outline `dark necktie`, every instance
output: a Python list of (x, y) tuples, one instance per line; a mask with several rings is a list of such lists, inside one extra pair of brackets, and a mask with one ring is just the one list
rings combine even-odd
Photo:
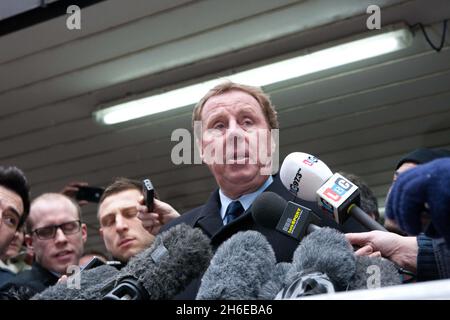
[(229, 223), (240, 216), (244, 211), (244, 209), (240, 201), (234, 201), (229, 204), (225, 214), (224, 222), (225, 220), (225, 225)]

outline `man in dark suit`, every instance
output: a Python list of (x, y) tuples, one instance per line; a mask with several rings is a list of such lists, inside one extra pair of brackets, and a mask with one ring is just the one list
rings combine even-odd
[[(219, 187), (210, 196), (205, 204), (189, 211), (162, 227), (161, 232), (181, 223), (201, 228), (210, 239), (214, 250), (238, 231), (255, 230), (261, 232), (273, 247), (278, 262), (290, 262), (299, 242), (279, 232), (257, 225), (252, 218), (251, 207), (254, 200), (264, 191), (273, 191), (288, 200), (293, 200), (293, 196), (283, 186), (277, 174), (271, 175), (277, 171), (275, 158), (276, 142), (271, 133), (279, 128), (276, 112), (268, 96), (259, 88), (227, 82), (213, 88), (202, 98), (193, 110), (193, 124), (202, 161), (207, 164)], [(186, 299), (194, 299), (200, 282), (198, 278), (177, 298)], [(145, 208), (141, 208), (139, 217), (148, 227), (152, 222)], [(338, 228), (335, 222), (328, 218), (322, 225), (329, 225)], [(307, 203), (308, 207), (318, 208), (315, 204)]]
[[(196, 137), (196, 142), (200, 152), (202, 160), (209, 168), (214, 176), (219, 188), (212, 193), (206, 204), (183, 214), (163, 227), (162, 231), (180, 223), (185, 223), (200, 228), (209, 236), (214, 247), (218, 246), (236, 232), (244, 230), (257, 230), (266, 235), (273, 246), (279, 261), (290, 261), (292, 250), (298, 245), (295, 241), (276, 232), (256, 225), (252, 219), (250, 207), (254, 200), (264, 191), (273, 191), (292, 200), (292, 197), (282, 185), (277, 176), (270, 175), (278, 169), (273, 167), (273, 154), (276, 149), (275, 142), (271, 135), (272, 130), (278, 130), (278, 122), (275, 110), (268, 96), (259, 88), (227, 82), (212, 89), (200, 101), (195, 108), (193, 114), (193, 124)], [(139, 216), (145, 227), (151, 226), (153, 220), (145, 210), (145, 206), (141, 208)]]
[[(275, 171), (273, 157), (276, 146), (271, 134), (272, 130), (278, 130), (278, 122), (275, 110), (268, 96), (259, 88), (227, 82), (212, 89), (200, 101), (193, 111), (193, 124), (197, 142), (203, 162), (207, 164), (219, 187), (210, 196), (204, 205), (189, 211), (162, 227), (161, 232), (181, 223), (201, 228), (210, 239), (214, 249), (238, 231), (256, 230), (262, 233), (272, 245), (278, 261), (290, 261), (293, 253), (298, 244), (295, 240), (276, 231), (259, 226), (253, 220), (251, 213), (251, 204), (263, 191), (273, 191), (290, 200), (293, 198), (282, 185), (277, 175), (270, 175)], [(199, 285), (199, 278), (177, 298), (194, 299)], [(147, 227), (152, 224), (149, 214), (142, 208), (139, 217)]]

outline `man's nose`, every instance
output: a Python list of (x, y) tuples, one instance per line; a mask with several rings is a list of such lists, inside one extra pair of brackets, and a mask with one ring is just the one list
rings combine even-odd
[(18, 239), (20, 235), (20, 231), (19, 230), (15, 232), (14, 237), (12, 241), (14, 241)]
[(226, 132), (226, 136), (228, 140), (236, 140), (242, 138), (244, 138), (245, 134), (244, 130), (242, 128), (236, 120), (230, 120)]
[(236, 119), (229, 119), (228, 124), (227, 132), (235, 132), (241, 130), (241, 129)]
[(122, 215), (118, 215), (116, 218), (116, 228), (118, 232), (120, 232), (128, 229), (128, 224), (127, 219), (125, 219)]
[(63, 231), (62, 232), (61, 228), (59, 228), (56, 230), (55, 241), (57, 243), (62, 243), (67, 242), (67, 238)]

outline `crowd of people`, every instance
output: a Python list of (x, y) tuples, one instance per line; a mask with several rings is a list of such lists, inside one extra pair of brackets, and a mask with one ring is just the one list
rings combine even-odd
[[(134, 257), (151, 246), (159, 235), (181, 224), (200, 229), (210, 240), (213, 252), (234, 235), (242, 231), (256, 231), (264, 236), (273, 249), (277, 263), (290, 263), (300, 242), (276, 230), (262, 226), (255, 222), (252, 213), (252, 203), (264, 192), (274, 192), (290, 202), (292, 195), (283, 185), (277, 173), (262, 175), (262, 171), (273, 164), (268, 160), (248, 161), (258, 152), (251, 149), (259, 147), (248, 142), (253, 132), (261, 130), (279, 129), (276, 111), (269, 98), (260, 88), (227, 82), (211, 89), (193, 109), (193, 123), (201, 122), (202, 137), (197, 143), (203, 160), (209, 168), (218, 186), (202, 206), (181, 214), (169, 204), (156, 197), (151, 212), (145, 204), (141, 182), (126, 178), (118, 178), (105, 188), (98, 204), (97, 216), (107, 255), (103, 257), (101, 252), (84, 252), (88, 229), (83, 222), (81, 203), (75, 201), (76, 183), (60, 193), (45, 193), (30, 201), (30, 188), (25, 174), (17, 167), (0, 167), (0, 298), (5, 299), (29, 299), (48, 288), (67, 280), (69, 266), (85, 266), (95, 255), (105, 263), (115, 261), (111, 265), (120, 270)], [(387, 197), (384, 218), (380, 215), (376, 198), (370, 188), (356, 175), (340, 173), (357, 185), (361, 193), (361, 208), (373, 219), (384, 224), (388, 231), (370, 231), (351, 217), (342, 225), (338, 225), (329, 214), (322, 212), (315, 204), (298, 202), (311, 208), (320, 219), (322, 227), (331, 227), (345, 234), (348, 243), (354, 246), (356, 256), (382, 257), (391, 261), (402, 270), (408, 270), (409, 281), (426, 281), (450, 278), (450, 150), (420, 148), (406, 155), (398, 162)], [(195, 299), (202, 281), (201, 276), (193, 279), (174, 299)], [(266, 141), (258, 141), (270, 156), (275, 150), (269, 134)], [(224, 148), (239, 139), (244, 141), (244, 152)], [(220, 154), (224, 161), (210, 161), (211, 149), (214, 157)]]

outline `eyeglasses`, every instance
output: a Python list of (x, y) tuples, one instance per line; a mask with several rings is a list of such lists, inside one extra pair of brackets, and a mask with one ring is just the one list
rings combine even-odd
[(65, 235), (69, 235), (74, 234), (80, 231), (81, 225), (81, 221), (79, 220), (75, 220), (58, 225), (46, 226), (47, 227), (38, 228), (32, 231), (32, 233), (35, 233), (38, 238), (42, 240), (47, 240), (52, 239), (55, 237), (57, 229), (61, 229), (62, 231)]
[(12, 230), (16, 231), (20, 223), (20, 218), (18, 214), (15, 211), (6, 209), (0, 213), (0, 225), (4, 224), (6, 226)]

